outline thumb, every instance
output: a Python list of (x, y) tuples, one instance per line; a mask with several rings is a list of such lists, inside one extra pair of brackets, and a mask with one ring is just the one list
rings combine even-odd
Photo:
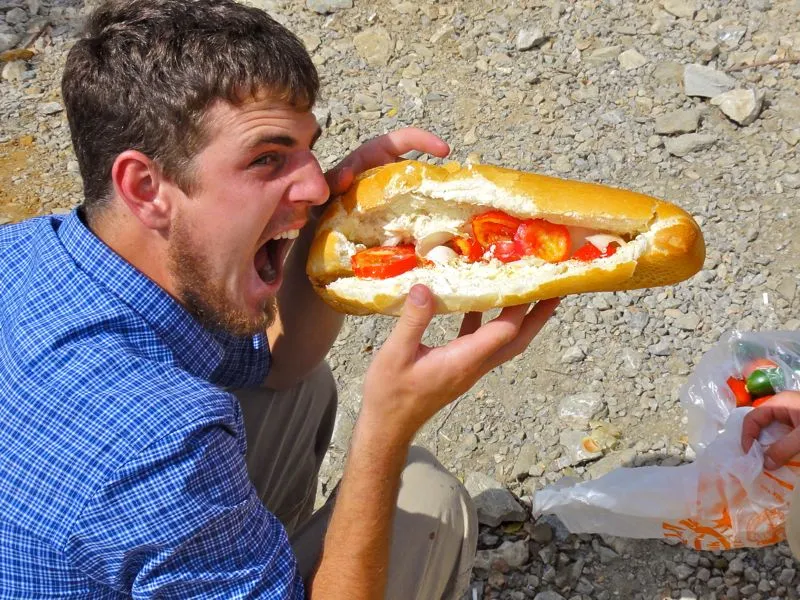
[(796, 455), (800, 452), (800, 428), (796, 428), (786, 435), (774, 443), (769, 446), (765, 453), (764, 465), (769, 470), (775, 469), (784, 465)]
[(415, 355), (420, 344), (424, 333), (434, 314), (434, 304), (431, 292), (425, 285), (417, 284), (412, 287), (405, 302), (400, 318), (387, 341), (394, 347), (410, 356)]

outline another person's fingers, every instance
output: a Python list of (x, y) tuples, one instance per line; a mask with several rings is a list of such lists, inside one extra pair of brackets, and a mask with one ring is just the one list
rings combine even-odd
[(795, 456), (800, 453), (800, 428), (796, 428), (780, 439), (768, 447), (765, 453), (764, 466), (769, 470), (776, 469), (784, 465)]
[(330, 190), (331, 197), (342, 194), (351, 186), (355, 179), (356, 174), (353, 168), (343, 163), (324, 174)]
[(414, 150), (440, 157), (446, 157), (450, 151), (449, 145), (433, 133), (414, 127), (408, 127), (383, 135), (373, 141), (380, 144), (381, 148), (398, 157), (410, 151)]
[(775, 421), (794, 427), (800, 426), (800, 406), (798, 402), (800, 395), (796, 392), (781, 392), (764, 404), (750, 411), (744, 418), (741, 438), (743, 451), (748, 452), (754, 440), (758, 438), (763, 428)]

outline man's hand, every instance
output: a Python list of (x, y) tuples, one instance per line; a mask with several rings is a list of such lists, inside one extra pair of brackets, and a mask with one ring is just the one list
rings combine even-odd
[(401, 155), (413, 150), (433, 155), (442, 158), (449, 154), (450, 148), (445, 142), (433, 134), (417, 128), (409, 127), (380, 136), (365, 143), (355, 150), (325, 175), (330, 188), (332, 197), (344, 193), (352, 184), (356, 176), (369, 169), (389, 163), (397, 161)]
[(359, 426), (385, 431), (388, 442), (408, 444), (419, 428), (439, 410), (472, 387), (487, 372), (522, 352), (542, 328), (559, 303), (557, 299), (539, 302), (529, 312), (527, 304), (504, 309), (497, 318), (481, 326), (480, 313), (469, 313), (464, 317), (458, 338), (441, 347), (431, 348), (422, 344), (421, 339), (434, 313), (433, 296), (427, 287), (417, 284), (411, 290), (398, 323), (370, 366), (365, 379), (363, 403)]
[(776, 469), (784, 465), (796, 455), (800, 453), (800, 392), (792, 391), (784, 391), (776, 395), (762, 405), (754, 409), (744, 417), (742, 433), (742, 448), (747, 453), (763, 428), (775, 421), (791, 426), (793, 430), (767, 448), (765, 453), (764, 466), (770, 470)]

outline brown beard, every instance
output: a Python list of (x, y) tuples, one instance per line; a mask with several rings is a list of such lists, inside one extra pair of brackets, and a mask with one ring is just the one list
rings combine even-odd
[(223, 284), (212, 280), (213, 275), (210, 263), (207, 256), (194, 242), (190, 232), (181, 219), (177, 219), (170, 234), (171, 240), (168, 256), (170, 271), (175, 282), (178, 298), (184, 306), (200, 323), (204, 327), (213, 331), (223, 331), (235, 336), (249, 336), (264, 332), (273, 322), (277, 312), (275, 298), (270, 299), (264, 306), (260, 315), (255, 317), (236, 307), (234, 301), (228, 297)]

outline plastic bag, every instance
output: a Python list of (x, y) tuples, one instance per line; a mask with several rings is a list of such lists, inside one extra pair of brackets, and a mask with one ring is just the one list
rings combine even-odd
[(800, 479), (800, 457), (773, 471), (763, 471), (764, 449), (791, 430), (787, 425), (773, 423), (764, 430), (746, 455), (740, 446), (743, 417), (753, 408), (736, 406), (735, 396), (727, 382), (728, 377), (738, 374), (756, 358), (768, 358), (777, 364), (783, 379), (775, 391), (787, 389), (800, 390), (800, 332), (739, 333), (735, 331), (711, 349), (702, 359), (680, 392), (681, 403), (687, 410), (689, 443), (697, 455), (694, 463), (673, 467), (655, 466), (617, 469), (597, 479), (576, 484), (560, 482), (536, 492), (533, 502), (533, 515), (555, 514), (572, 533), (600, 533), (633, 538), (660, 538), (677, 541), (698, 550), (720, 550), (771, 545), (783, 541), (789, 494)]

